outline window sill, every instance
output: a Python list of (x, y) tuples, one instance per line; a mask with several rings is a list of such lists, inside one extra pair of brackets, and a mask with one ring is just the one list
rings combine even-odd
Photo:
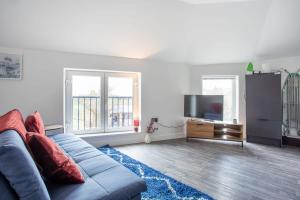
[(109, 136), (125, 135), (137, 134), (141, 134), (141, 132), (127, 131), (122, 131), (118, 132), (108, 132), (104, 133), (102, 132), (96, 133), (80, 134), (75, 135), (81, 138), (86, 138), (90, 137), (88, 138), (94, 137)]

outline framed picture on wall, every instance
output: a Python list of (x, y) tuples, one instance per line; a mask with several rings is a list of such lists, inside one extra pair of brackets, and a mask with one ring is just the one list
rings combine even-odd
[(22, 78), (22, 55), (0, 53), (0, 79), (4, 80), (8, 79), (13, 80), (21, 80)]

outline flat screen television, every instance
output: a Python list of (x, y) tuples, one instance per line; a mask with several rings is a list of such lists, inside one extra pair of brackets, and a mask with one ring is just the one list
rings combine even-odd
[(224, 96), (222, 95), (184, 95), (184, 116), (186, 117), (197, 118), (201, 118), (210, 120), (214, 120), (223, 121), (223, 102)]

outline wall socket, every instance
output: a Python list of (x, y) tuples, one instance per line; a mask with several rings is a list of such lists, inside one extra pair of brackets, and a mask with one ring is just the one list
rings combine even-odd
[(158, 122), (158, 118), (151, 118), (152, 123), (153, 122), (157, 122), (156, 123)]

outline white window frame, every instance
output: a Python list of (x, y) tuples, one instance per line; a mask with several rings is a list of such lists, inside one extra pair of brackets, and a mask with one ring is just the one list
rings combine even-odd
[[(133, 94), (132, 101), (133, 105), (132, 108), (133, 116), (133, 120), (138, 118), (141, 122), (141, 112), (140, 89), (140, 73), (138, 72), (109, 71), (103, 70), (76, 69), (71, 68), (65, 68), (64, 71), (64, 124), (66, 132), (70, 132), (81, 135), (87, 134), (98, 133), (108, 133), (128, 131), (133, 131), (133, 125), (130, 127), (112, 128), (108, 128), (108, 101), (107, 103), (108, 97), (108, 77), (129, 77), (133, 78)], [(101, 128), (99, 129), (80, 130), (80, 131), (76, 130), (72, 130), (73, 126), (73, 122), (72, 115), (73, 117), (72, 91), (72, 75), (94, 76), (101, 77), (101, 96), (100, 100), (101, 112), (100, 111), (101, 119)]]
[[(106, 72), (105, 75), (105, 87), (107, 90), (108, 86), (108, 77), (131, 77), (133, 80), (133, 86), (132, 91), (133, 93), (132, 104), (133, 119), (137, 118), (137, 117), (139, 114), (139, 90), (138, 74), (134, 73), (113, 72)], [(105, 127), (105, 132), (107, 133), (111, 132), (126, 131), (132, 130), (125, 127), (123, 128), (111, 128)], [(107, 103), (108, 97), (108, 93), (106, 90), (104, 98), (106, 102), (105, 103), (105, 113), (108, 113), (108, 101)], [(108, 124), (108, 115), (104, 115), (105, 117), (105, 126), (109, 125)]]
[(227, 79), (234, 80), (233, 83), (233, 96), (235, 96), (235, 98), (232, 98), (235, 102), (232, 104), (235, 105), (235, 117), (233, 118), (237, 119), (238, 122), (239, 120), (239, 76), (237, 75), (203, 75), (201, 78), (201, 94), (203, 94), (204, 86), (203, 81), (206, 80), (210, 80), (214, 79), (218, 80), (223, 79)]

